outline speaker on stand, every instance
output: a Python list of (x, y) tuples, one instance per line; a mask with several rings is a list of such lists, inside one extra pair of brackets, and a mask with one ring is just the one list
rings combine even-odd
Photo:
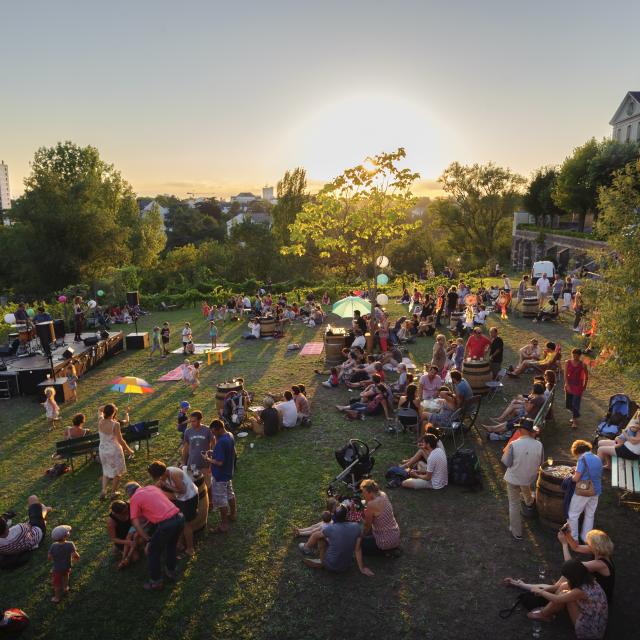
[(46, 321), (46, 322), (35, 323), (36, 334), (39, 340), (45, 355), (49, 360), (51, 371), (51, 378), (55, 379), (53, 360), (53, 356), (51, 347), (55, 340), (54, 321)]
[(135, 330), (136, 336), (138, 333), (137, 320), (140, 302), (139, 295), (138, 291), (126, 292), (127, 304), (131, 310), (131, 314), (134, 320)]
[(55, 338), (55, 343), (56, 347), (62, 347), (66, 346), (65, 339), (66, 332), (64, 319), (56, 319), (53, 321)]

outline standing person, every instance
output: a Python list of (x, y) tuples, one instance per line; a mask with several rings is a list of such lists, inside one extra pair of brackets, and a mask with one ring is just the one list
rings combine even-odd
[(210, 505), (211, 503), (210, 478), (211, 480), (210, 468), (202, 454), (211, 449), (214, 441), (213, 435), (209, 428), (202, 425), (203, 413), (197, 409), (191, 412), (189, 419), (190, 426), (186, 429), (183, 436), (182, 455), (182, 459), (183, 463), (189, 466), (193, 474), (197, 471), (203, 474), (209, 495)]
[(511, 289), (512, 289), (510, 280), (506, 273), (502, 273), (501, 276), (503, 280), (503, 289), (506, 294), (510, 297), (511, 295)]
[(489, 358), (492, 376), (495, 379), (502, 366), (504, 354), (504, 343), (502, 339), (498, 334), (498, 329), (495, 327), (490, 327), (489, 336), (491, 341), (489, 349)]
[(581, 399), (587, 387), (589, 378), (589, 373), (587, 365), (581, 360), (582, 352), (579, 348), (574, 348), (571, 353), (572, 355), (571, 359), (566, 361), (565, 368), (564, 386), (566, 397), (566, 408), (572, 412), (572, 417), (569, 422), (573, 429), (577, 429), (580, 412)]
[(66, 375), (69, 388), (71, 392), (71, 395), (68, 401), (69, 403), (77, 402), (78, 398), (77, 393), (78, 381), (78, 377), (76, 369), (72, 360), (68, 366), (66, 370)]
[(212, 452), (207, 451), (202, 454), (203, 460), (211, 464), (211, 492), (213, 503), (213, 508), (219, 510), (221, 519), (220, 525), (211, 532), (216, 533), (227, 533), (229, 526), (229, 521), (235, 522), (237, 518), (237, 504), (232, 482), (236, 459), (235, 442), (232, 434), (226, 428), (223, 420), (217, 419), (212, 421), (210, 427), (215, 437), (215, 446)]
[(536, 287), (539, 307), (542, 307), (547, 297), (550, 287), (550, 283), (545, 272), (541, 274), (536, 283)]
[(74, 543), (68, 540), (71, 531), (71, 527), (67, 525), (57, 525), (52, 532), (52, 537), (53, 543), (48, 552), (48, 559), (53, 562), (52, 573), (52, 580), (54, 591), (54, 595), (50, 600), (56, 604), (60, 602), (63, 596), (69, 592), (69, 580), (72, 563), (78, 561), (80, 558)]
[(465, 348), (465, 357), (480, 360), (484, 360), (490, 348), (491, 344), (490, 340), (485, 336), (483, 335), (481, 327), (475, 327), (472, 333), (468, 339)]
[(580, 323), (585, 312), (583, 298), (582, 294), (581, 287), (577, 287), (574, 297), (573, 306), (574, 310), (574, 314), (573, 332), (580, 332)]
[(562, 310), (569, 310), (571, 306), (572, 298), (573, 287), (572, 280), (571, 276), (567, 276), (564, 282), (562, 292), (563, 301)]
[[(146, 590), (161, 590), (163, 585), (161, 559), (163, 551), (165, 552), (165, 575), (172, 580), (176, 580), (177, 544), (184, 525), (184, 518), (178, 507), (171, 502), (157, 486), (153, 485), (142, 487), (137, 483), (131, 482), (126, 485), (125, 490), (130, 499), (130, 510), (132, 525), (147, 544), (145, 548), (150, 576), (150, 580), (143, 585)], [(148, 534), (143, 527), (143, 520), (155, 526), (152, 535)]]
[(192, 333), (191, 326), (189, 322), (185, 322), (182, 332), (183, 355), (187, 353), (187, 344), (192, 341)]
[(442, 334), (438, 334), (433, 345), (431, 365), (437, 367), (438, 372), (443, 372), (447, 364), (446, 341), (446, 337)]
[(161, 354), (159, 355), (162, 356), (163, 350), (161, 346), (161, 330), (159, 326), (154, 326), (152, 333), (152, 344), (150, 352), (150, 359), (155, 351), (157, 351)]
[(211, 348), (214, 349), (217, 347), (217, 337), (218, 333), (216, 325), (215, 320), (211, 319), (209, 325), (209, 335), (211, 342)]
[(192, 395), (196, 395), (195, 394), (200, 385), (200, 361), (196, 361), (191, 365), (190, 372), (190, 384), (192, 391)]
[(166, 357), (169, 353), (168, 349), (168, 345), (170, 340), (170, 326), (168, 322), (164, 322), (161, 330), (162, 352), (162, 358)]
[(523, 417), (517, 424), (519, 437), (508, 445), (501, 461), (507, 468), (504, 478), (506, 483), (509, 506), (509, 529), (514, 539), (522, 541), (522, 526), (520, 506), (521, 498), (528, 507), (533, 505), (534, 500), (532, 492), (532, 486), (536, 479), (538, 470), (544, 459), (544, 452), (542, 442), (532, 437), (534, 424), (532, 420)]
[(454, 285), (450, 287), (446, 296), (446, 316), (450, 317), (452, 313), (456, 311), (458, 304), (458, 292), (457, 287)]
[(516, 303), (514, 307), (514, 311), (519, 308), (520, 305), (524, 299), (526, 294), (526, 290), (528, 289), (529, 285), (529, 276), (525, 274), (521, 279), (518, 286), (516, 297)]
[[(594, 518), (602, 488), (602, 462), (599, 457), (592, 453), (592, 445), (584, 440), (575, 440), (571, 447), (571, 454), (579, 460), (571, 480), (576, 486), (569, 506), (568, 519), (572, 534), (577, 538), (581, 530), (579, 541), (584, 542), (589, 531), (594, 528)], [(579, 528), (579, 518), (584, 513), (582, 529)], [(586, 483), (585, 487), (580, 486)]]
[(55, 399), (55, 387), (46, 387), (44, 391), (45, 401), (41, 404), (44, 408), (48, 425), (48, 430), (52, 431), (60, 420), (60, 409)]
[(389, 322), (387, 314), (383, 312), (378, 326), (378, 335), (380, 344), (381, 352), (383, 353), (387, 352), (388, 347), (389, 331)]
[(551, 288), (552, 297), (557, 305), (563, 293), (564, 287), (564, 282), (560, 275), (556, 273)]
[(117, 419), (117, 407), (113, 404), (106, 404), (102, 411), (102, 416), (98, 422), (98, 430), (100, 442), (98, 452), (102, 468), (102, 488), (100, 499), (105, 500), (108, 484), (110, 480), (112, 484), (111, 500), (120, 494), (117, 490), (120, 478), (126, 471), (126, 465), (124, 455), (124, 450), (132, 457), (135, 453), (124, 440), (121, 433), (120, 424)]
[(192, 523), (197, 517), (199, 499), (197, 487), (186, 471), (178, 467), (168, 466), (162, 461), (158, 460), (149, 465), (148, 472), (153, 479), (155, 483), (180, 510), (184, 518), (184, 524), (183, 533), (184, 537), (185, 553), (189, 556), (194, 555), (194, 541)]
[(74, 323), (74, 332), (75, 330), (74, 341), (77, 342), (81, 342), (82, 340), (81, 334), (84, 322), (84, 311), (82, 303), (82, 297), (76, 296), (73, 303)]

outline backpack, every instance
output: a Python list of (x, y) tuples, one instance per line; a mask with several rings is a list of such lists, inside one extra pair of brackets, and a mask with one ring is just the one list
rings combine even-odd
[(55, 464), (50, 468), (46, 470), (46, 475), (51, 478), (55, 478), (67, 473), (70, 469), (66, 463), (61, 462)]
[(478, 459), (475, 453), (472, 449), (458, 449), (448, 460), (449, 483), (453, 485), (482, 488), (482, 478), (480, 466)]
[(233, 424), (239, 425), (243, 422), (245, 415), (245, 411), (243, 401), (243, 397), (241, 394), (237, 394), (231, 399), (232, 411), (231, 419)]
[(27, 627), (29, 623), (29, 619), (26, 613), (20, 609), (16, 608), (13, 608), (4, 610), (0, 625), (0, 633), (12, 636), (19, 633)]

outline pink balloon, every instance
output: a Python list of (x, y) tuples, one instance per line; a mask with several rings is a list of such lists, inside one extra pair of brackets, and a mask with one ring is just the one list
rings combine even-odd
[(361, 290), (354, 290), (353, 293), (355, 296), (360, 296), (361, 292), (362, 294)]
[(61, 294), (58, 298), (58, 301), (62, 303), (65, 303), (67, 299), (66, 296), (62, 295)]

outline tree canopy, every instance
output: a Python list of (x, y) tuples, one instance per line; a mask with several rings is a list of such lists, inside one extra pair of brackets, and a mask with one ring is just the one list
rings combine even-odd
[(287, 170), (282, 179), (277, 184), (277, 195), (278, 201), (271, 211), (273, 220), (273, 232), (280, 244), (287, 245), (290, 240), (289, 228), (295, 221), (298, 214), (309, 197), (307, 191), (306, 170), (300, 166), (291, 171)]
[(558, 171), (552, 167), (541, 167), (535, 172), (530, 181), (526, 192), (523, 197), (523, 206), (528, 213), (534, 216), (536, 223), (542, 226), (552, 223), (554, 218), (567, 213), (557, 205), (552, 196), (556, 183)]

